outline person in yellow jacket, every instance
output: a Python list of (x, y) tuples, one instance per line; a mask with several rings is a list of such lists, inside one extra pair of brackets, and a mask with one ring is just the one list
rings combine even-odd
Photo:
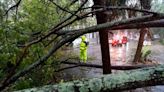
[(85, 64), (87, 60), (87, 49), (88, 45), (87, 47), (88, 43), (86, 41), (86, 37), (84, 36), (81, 37), (80, 50), (80, 61), (83, 61)]

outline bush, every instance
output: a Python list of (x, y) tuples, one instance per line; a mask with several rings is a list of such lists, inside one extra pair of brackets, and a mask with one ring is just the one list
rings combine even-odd
[(164, 44), (164, 39), (162, 39), (159, 41), (163, 46)]
[(142, 50), (142, 54), (141, 59), (142, 61), (146, 61), (148, 56), (151, 54), (151, 51), (149, 46), (144, 46)]

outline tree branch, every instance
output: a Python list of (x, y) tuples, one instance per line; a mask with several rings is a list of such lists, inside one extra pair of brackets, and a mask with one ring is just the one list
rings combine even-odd
[(52, 55), (53, 55), (54, 52), (68, 41), (68, 37), (64, 37), (67, 39), (62, 39), (59, 41), (55, 43), (54, 43), (53, 47), (49, 50), (48, 54), (47, 54), (37, 61), (29, 66), (18, 72), (5, 82), (6, 83), (0, 84), (0, 91), (1, 91), (7, 87), (7, 86), (16, 81), (19, 77), (23, 76), (28, 72), (38, 66), (44, 62)]
[(54, 44), (54, 46), (50, 49), (49, 53), (44, 56), (40, 59), (36, 61), (36, 62), (20, 71), (17, 73), (12, 77), (3, 85), (1, 83), (0, 87), (0, 90), (3, 90), (5, 87), (14, 82), (20, 77), (23, 76), (31, 70), (38, 66), (44, 62), (55, 52), (62, 46), (66, 43), (71, 41), (75, 39), (84, 34), (98, 31), (100, 30), (109, 28), (114, 27), (121, 25), (123, 25), (133, 23), (145, 22), (153, 20), (162, 19), (164, 19), (164, 15), (159, 15), (155, 16), (151, 15), (147, 15), (147, 16), (140, 17), (128, 19), (126, 20), (117, 21), (113, 22), (109, 22), (102, 24), (101, 24), (97, 26), (89, 27), (85, 29), (81, 29), (73, 31), (70, 32), (69, 30), (65, 36), (65, 38), (63, 38)]
[(105, 10), (129, 10), (139, 12), (151, 14), (155, 14), (153, 15), (160, 14), (158, 12), (154, 12), (149, 10), (143, 9), (134, 8), (123, 6), (118, 7), (116, 6), (111, 6), (107, 7), (103, 6), (94, 6), (91, 8), (101, 8)]
[(64, 8), (64, 9), (69, 7), (76, 3), (78, 0), (72, 0), (72, 2), (68, 5), (65, 7)]
[(69, 25), (73, 23), (74, 22), (80, 18), (77, 18), (76, 16), (76, 18), (65, 24), (64, 23), (71, 19), (74, 15), (75, 13), (76, 15), (87, 2), (89, 0), (85, 0), (85, 2), (77, 9), (78, 10), (74, 12), (74, 14), (65, 19), (56, 25), (51, 29), (49, 30), (50, 32), (45, 35), (45, 36), (31, 42), (24, 45), (26, 46), (30, 45), (35, 44), (43, 40), (53, 34), (54, 34), (54, 32), (58, 31), (64, 27)]
[[(1, 85), (5, 85), (9, 82), (6, 81), (10, 81), (10, 77), (12, 79), (11, 77), (15, 74), (15, 70), (21, 62), (22, 58), (23, 60), (24, 55), (30, 46), (41, 41), (46, 38), (50, 36), (50, 34), (45, 35), (47, 36), (42, 37), (39, 39), (35, 40), (31, 42), (26, 45), (25, 46), (24, 50), (21, 54), (21, 56), (19, 60), (17, 62), (16, 66), (14, 67), (12, 72), (11, 73), (10, 72), (8, 76), (3, 82), (0, 86), (0, 91), (1, 89)], [(78, 18), (75, 19), (71, 21), (71, 22), (64, 25), (58, 28), (58, 26), (61, 26), (59, 24), (61, 24), (67, 21), (67, 19), (69, 19), (68, 20), (74, 16), (75, 15), (71, 15), (70, 17), (58, 24), (58, 25), (53, 28), (53, 29), (56, 28), (54, 29), (59, 30), (65, 26), (66, 26), (72, 23), (78, 19)], [(79, 11), (85, 4), (88, 0), (86, 0), (74, 14), (76, 14), (78, 11), (79, 13)], [(15, 5), (20, 5), (18, 4), (22, 1), (20, 0), (20, 2)], [(52, 41), (49, 43), (50, 44)]]
[(151, 67), (139, 69), (127, 71), (122, 72), (115, 74), (102, 75), (101, 77), (88, 79), (72, 81), (71, 82), (67, 82), (54, 85), (49, 85), (42, 87), (38, 88), (34, 88), (17, 91), (18, 92), (27, 92), (32, 91), (36, 92), (45, 91), (59, 92), (62, 91), (67, 90), (67, 92), (114, 92), (126, 90), (138, 88), (150, 86), (160, 85), (164, 85), (164, 65), (159, 65), (155, 67)]
[(7, 15), (9, 11), (15, 8), (18, 8), (22, 0), (19, 0), (16, 4), (10, 7), (5, 13), (5, 15)]
[(164, 19), (164, 15), (157, 15), (155, 16), (151, 15), (147, 15), (145, 16), (144, 16), (133, 18), (122, 20), (110, 22), (108, 22), (94, 26), (83, 29), (71, 30), (62, 30), (58, 32), (55, 33), (59, 35), (71, 34), (69, 35), (76, 34), (82, 34), (94, 32), (99, 31), (101, 28), (101, 30), (104, 29), (108, 29), (120, 26), (124, 25), (123, 26), (135, 23), (139, 23), (148, 22), (161, 19)]
[(134, 23), (127, 25), (123, 25), (116, 27), (109, 28), (112, 30), (126, 29), (136, 29), (148, 27), (154, 28), (152, 27), (163, 27), (164, 23), (164, 20), (159, 21), (157, 20), (158, 21), (153, 21), (141, 23)]
[[(63, 23), (67, 21), (75, 15), (72, 15), (63, 21), (61, 22), (51, 29), (50, 28), (50, 32), (43, 37), (42, 37), (27, 44), (25, 45), (27, 46), (33, 44), (35, 44), (39, 42), (48, 37), (56, 32), (57, 32), (62, 28), (71, 24), (77, 20), (79, 20), (79, 18), (82, 19), (86, 17), (87, 15), (92, 13), (101, 11), (105, 11), (107, 9), (100, 9), (96, 10), (86, 13), (81, 16), (77, 17), (76, 18), (69, 22), (64, 25), (62, 25)], [(123, 7), (107, 7), (108, 10), (116, 10), (114, 9), (118, 10), (117, 9), (121, 10), (128, 9), (138, 11), (144, 12), (148, 12), (154, 14), (154, 16), (158, 15), (162, 15), (164, 14), (149, 11), (147, 10), (141, 10), (133, 8)], [(79, 8), (74, 14), (78, 13), (76, 12), (80, 10), (80, 8)], [(82, 5), (84, 5), (83, 3)], [(58, 35), (60, 35), (59, 33)], [(61, 25), (63, 26), (60, 26)]]
[[(136, 66), (132, 65), (124, 65), (120, 66), (111, 66), (111, 69), (118, 70), (128, 70), (141, 68), (148, 67), (155, 66), (157, 65), (134, 65)], [(60, 62), (63, 64), (65, 64), (76, 65), (82, 67), (89, 67), (98, 68), (102, 68), (102, 65), (92, 64), (84, 63), (80, 63), (65, 61)]]
[(63, 11), (64, 11), (73, 15), (74, 16), (79, 17), (79, 16), (70, 11), (69, 11), (64, 8), (63, 8), (59, 5), (54, 2), (52, 1), (54, 0), (48, 0), (51, 2), (56, 6)]
[[(50, 32), (46, 35), (44, 37), (38, 38), (38, 39), (26, 44), (25, 44), (24, 48), (25, 46), (26, 50), (32, 45), (37, 43), (45, 39), (51, 35), (54, 34), (52, 33), (61, 29), (66, 26), (70, 25), (71, 24), (80, 18), (78, 17), (77, 17), (71, 21), (67, 23), (64, 25), (62, 24), (72, 18), (74, 15), (71, 15), (71, 16), (59, 23), (51, 29), (50, 28)], [(82, 4), (74, 14), (78, 13), (82, 7), (86, 4), (88, 0), (85, 0), (84, 4), (83, 2)], [(51, 42), (47, 44), (49, 45), (52, 41), (54, 40), (50, 41)], [(85, 18), (84, 16), (83, 18)], [(23, 52), (22, 54), (24, 54)], [(58, 36), (57, 35), (57, 37), (58, 37)]]
[(73, 68), (78, 67), (80, 66), (78, 65), (73, 65), (75, 66), (71, 66), (59, 69), (54, 72), (59, 72), (64, 70)]

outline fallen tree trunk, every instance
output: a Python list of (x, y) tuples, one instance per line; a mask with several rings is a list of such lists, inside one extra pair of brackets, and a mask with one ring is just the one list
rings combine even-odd
[(149, 22), (137, 23), (127, 25), (123, 25), (116, 27), (109, 28), (109, 29), (114, 30), (127, 29), (137, 29), (149, 27), (153, 28), (162, 27), (163, 27), (164, 23), (164, 22), (163, 18), (162, 20), (158, 20)]
[[(57, 41), (56, 40), (54, 44), (51, 48), (48, 52), (48, 53), (43, 56), (32, 64), (19, 71), (9, 79), (8, 80), (8, 81), (4, 83), (6, 84), (0, 84), (0, 89), (1, 91), (5, 89), (8, 86), (13, 83), (19, 78), (22, 76), (23, 76), (29, 72), (43, 63), (47, 61), (47, 59), (51, 56), (60, 48), (65, 44), (74, 40), (80, 36), (87, 33), (97, 32), (97, 31), (105, 29), (112, 27), (115, 27), (120, 25), (124, 25), (132, 23), (140, 23), (144, 22), (153, 21), (159, 19), (164, 19), (164, 15), (162, 14), (158, 15), (158, 13), (156, 16), (150, 15), (134, 18), (129, 19), (125, 20), (116, 21), (100, 24), (96, 26), (89, 27), (84, 29), (73, 30), (61, 31), (59, 32), (51, 31), (56, 33), (53, 34), (62, 35), (63, 35), (64, 38), (62, 38)], [(37, 43), (37, 41), (41, 41), (39, 40), (41, 39), (37, 40), (33, 42), (27, 44), (26, 46), (31, 46), (33, 44)]]
[(159, 65), (155, 67), (151, 67), (140, 69), (127, 71), (118, 73), (119, 74), (112, 74), (104, 75), (98, 78), (86, 79), (82, 80), (78, 80), (70, 82), (62, 83), (54, 85), (48, 85), (43, 87), (37, 88), (27, 89), (17, 92), (38, 92), (42, 91), (53, 92), (112, 92), (126, 90), (138, 88), (142, 87), (160, 85), (164, 85), (164, 65)]
[[(121, 66), (111, 66), (111, 69), (118, 70), (128, 70), (141, 68), (154, 66), (156, 65), (123, 65)], [(73, 62), (65, 61), (60, 62), (63, 64), (70, 64), (79, 66), (84, 67), (89, 67), (98, 68), (102, 68), (102, 65), (94, 64), (80, 63)], [(73, 66), (73, 68), (74, 68), (74, 67)]]

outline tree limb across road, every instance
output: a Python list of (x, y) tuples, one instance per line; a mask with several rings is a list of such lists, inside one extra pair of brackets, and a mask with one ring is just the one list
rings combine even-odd
[(26, 90), (16, 91), (19, 92), (38, 92), (42, 91), (51, 92), (113, 92), (132, 89), (149, 86), (162, 85), (164, 85), (164, 65), (159, 65), (155, 67), (151, 67), (139, 69), (122, 72), (121, 72), (117, 74), (113, 74), (103, 75), (100, 77), (96, 78), (79, 80), (68, 82), (58, 84), (54, 85), (49, 85), (42, 87), (38, 88), (24, 89)]
[[(126, 70), (137, 69), (146, 67), (157, 66), (155, 65), (122, 65), (118, 66), (120, 65), (114, 65), (116, 66), (111, 66), (111, 69), (118, 70)], [(75, 67), (87, 67), (98, 68), (102, 68), (102, 65), (95, 64), (81, 63), (71, 62), (67, 61), (63, 61), (60, 63), (65, 64), (74, 65), (78, 65)], [(74, 68), (74, 67), (73, 66), (73, 68)], [(62, 68), (62, 70), (63, 70), (63, 69)]]
[[(138, 26), (137, 26), (138, 27), (138, 26), (141, 26), (144, 25), (145, 22), (145, 26), (147, 22), (147, 26), (150, 26), (150, 24), (148, 25), (148, 23), (152, 22), (152, 21), (159, 20), (159, 19), (164, 19), (164, 14), (161, 14), (161, 13), (154, 13), (154, 12), (146, 11), (146, 10), (131, 9), (131, 8), (127, 8), (126, 7), (124, 8), (123, 7), (122, 8), (120, 7), (119, 9), (118, 7), (112, 7), (111, 8), (108, 7), (108, 9), (106, 10), (113, 9), (113, 10), (134, 10), (134, 11), (147, 12), (148, 13), (149, 12), (151, 15), (147, 15), (147, 16), (135, 17), (135, 18), (126, 19), (126, 20), (112, 21), (112, 22), (107, 22), (107, 23), (99, 24), (100, 25), (92, 26), (92, 27), (88, 27), (84, 29), (78, 29), (78, 30), (62, 30), (65, 27), (69, 25), (80, 19), (76, 16), (77, 18), (74, 18), (74, 15), (78, 14), (78, 12), (80, 12), (80, 11), (87, 2), (88, 0), (85, 0), (85, 2), (80, 5), (80, 7), (76, 10), (76, 12), (73, 13), (73, 14), (67, 17), (66, 19), (63, 20), (59, 23), (57, 25), (54, 25), (54, 27), (48, 31), (47, 34), (42, 37), (38, 39), (28, 43), (27, 43), (27, 45), (25, 44), (25, 48), (24, 48), (25, 50), (22, 52), (23, 54), (20, 53), (20, 58), (21, 58), (19, 61), (22, 62), (23, 61), (24, 54), (26, 52), (26, 50), (28, 50), (28, 47), (30, 47), (32, 44), (35, 44), (40, 42), (49, 37), (50, 35), (61, 36), (57, 39), (57, 41), (55, 40), (55, 42), (53, 41), (52, 42), (54, 42), (54, 45), (51, 47), (51, 49), (48, 51), (48, 53), (45, 54), (45, 55), (41, 56), (42, 57), (35, 61), (32, 61), (32, 62), (35, 62), (21, 70), (19, 70), (18, 72), (15, 73), (14, 74), (12, 73), (12, 76), (9, 76), (9, 78), (7, 78), (7, 80), (4, 82), (0, 84), (0, 91), (4, 89), (11, 84), (14, 83), (16, 80), (28, 73), (32, 70), (35, 69), (37, 67), (48, 60), (61, 47), (65, 44), (74, 40), (74, 39), (78, 38), (80, 36), (87, 33), (92, 33), (92, 32), (96, 32), (103, 29), (117, 28), (118, 27), (119, 28), (120, 26), (123, 26), (125, 28), (129, 26), (132, 24), (134, 25), (134, 28), (136, 24), (138, 24)], [(17, 8), (20, 4), (22, 0), (19, 0), (14, 6), (10, 7), (7, 11), (6, 13), (8, 13), (8, 11), (10, 11), (11, 9)], [(161, 24), (160, 26), (162, 27), (162, 25), (160, 21), (158, 24)], [(153, 26), (159, 26), (159, 25), (153, 25), (152, 23), (151, 25), (153, 25)], [(162, 23), (164, 23), (163, 21)], [(85, 17), (85, 16), (82, 16)]]
[(161, 14), (154, 16), (153, 15), (149, 15), (140, 17), (132, 18), (119, 21), (108, 22), (106, 23), (100, 24), (96, 26), (90, 27), (84, 29), (74, 30), (68, 31), (56, 32), (56, 34), (61, 34), (65, 37), (58, 40), (59, 41), (54, 42), (54, 44), (47, 54), (43, 56), (32, 64), (27, 67), (26, 67), (22, 70), (18, 72), (9, 79), (8, 80), (8, 81), (3, 84), (0, 85), (0, 90), (2, 90), (8, 86), (9, 85), (16, 81), (16, 80), (22, 76), (23, 76), (36, 67), (47, 61), (47, 59), (51, 56), (61, 47), (65, 44), (74, 40), (80, 36), (84, 34), (89, 33), (96, 32), (102, 29), (107, 29), (113, 27), (115, 27), (121, 25), (126, 25), (132, 23), (138, 23), (147, 22), (155, 20), (164, 19), (164, 15), (163, 14), (159, 15)]

